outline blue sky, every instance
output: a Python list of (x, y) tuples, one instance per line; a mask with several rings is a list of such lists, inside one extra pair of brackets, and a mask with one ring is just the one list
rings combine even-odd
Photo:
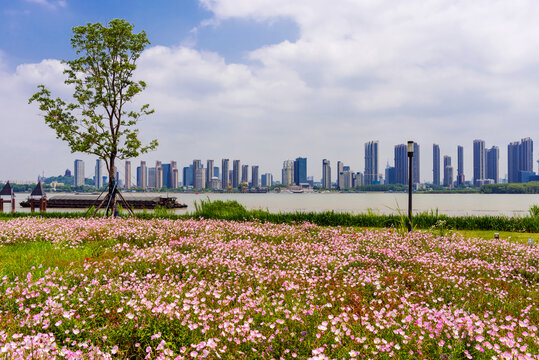
[(211, 19), (213, 14), (195, 0), (155, 0), (151, 2), (142, 0), (124, 1), (119, 0), (73, 1), (58, 2), (53, 0), (41, 1), (15, 0), (3, 2), (0, 17), (0, 48), (7, 57), (7, 63), (12, 68), (21, 63), (38, 62), (45, 58), (68, 59), (74, 55), (70, 45), (71, 29), (75, 26), (97, 22), (105, 23), (115, 18), (122, 18), (134, 24), (136, 31), (146, 30), (152, 45), (174, 46), (182, 44), (188, 44), (198, 49), (218, 52), (230, 62), (243, 62), (245, 53), (265, 45), (278, 43), (287, 39), (293, 41), (299, 36), (297, 26), (291, 21), (284, 19), (276, 19), (262, 22), (248, 19), (230, 19), (222, 21), (215, 25), (200, 26), (204, 21)]
[(482, 0), (466, 1), (444, 0), (396, 2), (392, 0), (347, 1), (305, 0), (158, 0), (151, 2), (136, 0), (86, 1), (74, 0), (4, 0), (0, 6), (0, 122), (11, 131), (0, 133), (0, 142), (8, 151), (0, 152), (0, 179), (35, 179), (37, 174), (56, 175), (71, 167), (75, 158), (84, 158), (90, 175), (96, 159), (80, 154), (72, 154), (45, 124), (36, 104), (27, 105), (38, 84), (43, 84), (68, 101), (69, 93), (64, 86), (61, 60), (74, 56), (69, 42), (72, 27), (90, 22), (106, 22), (113, 18), (123, 18), (133, 23), (136, 31), (145, 30), (151, 43), (139, 59), (136, 76), (149, 84), (137, 102), (150, 104), (157, 112), (139, 124), (143, 142), (158, 138), (159, 149), (134, 161), (177, 161), (182, 167), (196, 159), (240, 159), (243, 164), (260, 165), (260, 173), (271, 172), (278, 179), (283, 161), (301, 156), (308, 158), (308, 174), (320, 178), (322, 159), (339, 160), (355, 171), (364, 171), (364, 142), (380, 140), (380, 170), (393, 163), (393, 146), (413, 139), (421, 145), (421, 181), (432, 180), (432, 143), (440, 144), (441, 155), (456, 157), (457, 145), (464, 145), (466, 178), (472, 179), (472, 140), (484, 139), (487, 147), (500, 147), (500, 178), (507, 172), (507, 143), (539, 133), (539, 47), (535, 46), (539, 33), (539, 3), (535, 0)]

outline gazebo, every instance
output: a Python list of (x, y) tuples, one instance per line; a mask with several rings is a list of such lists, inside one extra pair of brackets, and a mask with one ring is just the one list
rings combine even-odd
[[(4, 212), (3, 211), (4, 202), (9, 203), (11, 202), (11, 211), (15, 213), (15, 196), (13, 190), (8, 180), (7, 182), (0, 192), (0, 212)], [(11, 200), (4, 200), (4, 197), (6, 197), (9, 196)]]
[(28, 200), (30, 202), (31, 212), (35, 211), (36, 204), (39, 204), (39, 210), (45, 212), (46, 212), (47, 206), (47, 200), (45, 192), (44, 192), (42, 184), (40, 179), (35, 187), (29, 197)]

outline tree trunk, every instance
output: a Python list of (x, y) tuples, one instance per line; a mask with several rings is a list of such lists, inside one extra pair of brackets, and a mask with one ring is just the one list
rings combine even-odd
[(116, 183), (117, 179), (115, 177), (115, 154), (112, 154), (110, 158), (109, 169), (108, 197), (108, 204), (106, 212), (106, 216), (109, 216), (109, 210), (111, 211), (110, 216), (117, 216), (118, 213), (116, 197), (117, 189)]

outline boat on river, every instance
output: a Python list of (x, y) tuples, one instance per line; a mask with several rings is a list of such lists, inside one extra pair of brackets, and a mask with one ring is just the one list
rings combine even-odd
[[(79, 194), (57, 195), (50, 198), (46, 199), (47, 204), (47, 208), (83, 208), (98, 207), (105, 197), (105, 193), (101, 194)], [(128, 204), (135, 209), (155, 209), (158, 205), (168, 209), (185, 208), (188, 206), (187, 205), (179, 203), (175, 197), (156, 195), (155, 196), (141, 195), (129, 193), (122, 193), (123, 196)], [(27, 208), (31, 206), (30, 199), (20, 202), (21, 207)], [(123, 205), (120, 197), (118, 195), (117, 200), (118, 203)]]

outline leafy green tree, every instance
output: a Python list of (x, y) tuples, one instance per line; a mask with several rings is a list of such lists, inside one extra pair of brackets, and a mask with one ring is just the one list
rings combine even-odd
[(144, 146), (140, 140), (135, 126), (140, 119), (154, 112), (147, 104), (136, 110), (132, 103), (135, 97), (147, 87), (144, 81), (135, 81), (133, 77), (137, 60), (144, 49), (149, 43), (145, 32), (133, 33), (133, 25), (121, 19), (116, 19), (109, 22), (107, 27), (97, 23), (73, 28), (72, 46), (79, 57), (73, 60), (63, 61), (66, 66), (64, 73), (67, 78), (64, 82), (74, 88), (73, 96), (74, 102), (69, 103), (59, 98), (52, 98), (51, 93), (43, 84), (38, 86), (39, 91), (30, 98), (29, 102), (37, 102), (44, 115), (46, 124), (56, 131), (57, 137), (67, 142), (72, 152), (80, 152), (95, 155), (106, 163), (109, 179), (109, 202), (115, 210), (117, 189), (116, 191), (115, 166), (116, 161), (136, 157), (157, 147), (157, 140), (153, 140)]

